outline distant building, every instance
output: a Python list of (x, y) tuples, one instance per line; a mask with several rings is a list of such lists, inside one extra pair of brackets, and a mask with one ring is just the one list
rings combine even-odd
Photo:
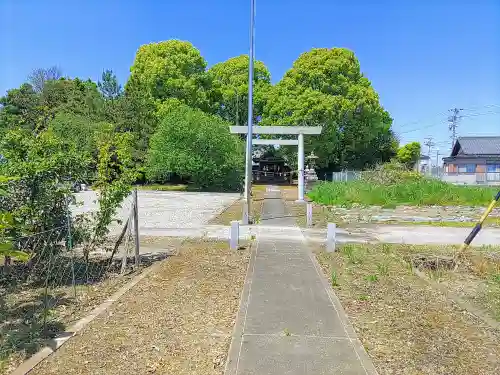
[(444, 171), (443, 180), (449, 182), (463, 184), (488, 184), (495, 185), (500, 184), (500, 136), (478, 136), (474, 137), (459, 137), (454, 146), (449, 157), (443, 158), (444, 166)]
[(428, 174), (430, 171), (430, 157), (426, 155), (421, 155), (415, 164), (415, 170), (419, 172), (424, 174)]
[(288, 165), (283, 157), (267, 156), (261, 153), (257, 158), (254, 152), (252, 169), (253, 175), (253, 182), (258, 183), (287, 183), (291, 184), (294, 173)]

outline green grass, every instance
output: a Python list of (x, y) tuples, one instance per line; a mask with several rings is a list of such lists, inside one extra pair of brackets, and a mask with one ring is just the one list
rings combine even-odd
[(332, 287), (335, 287), (339, 285), (338, 281), (338, 277), (336, 272), (337, 271), (333, 270), (331, 272), (331, 283)]
[(143, 185), (137, 186), (138, 191), (139, 190), (144, 190), (163, 191), (187, 191), (188, 189), (188, 185), (182, 184), (165, 185), (159, 184), (151, 184), (149, 185)]
[(317, 185), (308, 195), (314, 202), (325, 205), (338, 205), (349, 206), (353, 204), (372, 205), (387, 207), (394, 207), (400, 205), (412, 205), (416, 206), (433, 205), (442, 205), (485, 206), (491, 202), (499, 188), (485, 187), (459, 186), (436, 180), (421, 179), (414, 181), (404, 181), (386, 185), (360, 180), (345, 182), (326, 182)]

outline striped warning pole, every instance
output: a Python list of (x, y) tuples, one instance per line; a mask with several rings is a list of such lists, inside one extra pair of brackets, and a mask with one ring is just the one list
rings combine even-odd
[(459, 253), (461, 253), (467, 249), (467, 248), (476, 236), (480, 231), (482, 227), (482, 225), (484, 221), (493, 209), (498, 201), (500, 200), (500, 191), (499, 191), (486, 210), (483, 214), (479, 221), (472, 230), (463, 243), (460, 248)]

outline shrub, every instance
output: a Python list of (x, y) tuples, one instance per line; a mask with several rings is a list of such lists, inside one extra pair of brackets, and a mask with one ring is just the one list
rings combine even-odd
[(409, 171), (395, 163), (390, 163), (378, 167), (371, 171), (364, 171), (360, 180), (345, 182), (327, 182), (316, 185), (308, 195), (315, 202), (326, 205), (339, 205), (348, 206), (353, 204), (370, 205), (375, 205), (387, 207), (393, 207), (399, 205), (450, 205), (481, 206), (489, 203), (497, 192), (494, 188), (485, 187), (459, 186), (426, 177), (417, 172)]
[(391, 162), (379, 165), (372, 170), (362, 172), (361, 179), (366, 182), (383, 185), (403, 183), (406, 182), (416, 182), (420, 181), (425, 177), (417, 171), (408, 170), (407, 166), (397, 161), (391, 161)]
[(229, 129), (230, 124), (220, 118), (182, 104), (178, 104), (160, 112), (161, 118), (159, 126), (151, 141), (147, 159), (146, 176), (150, 182), (166, 182), (169, 174), (174, 173), (183, 178), (189, 179), (194, 185), (204, 189), (231, 190), (240, 190), (242, 181), (244, 164), (243, 153), (243, 144), (237, 136), (230, 134)]
[(0, 146), (5, 159), (0, 168), (0, 173), (7, 177), (16, 178), (6, 183), (6, 190), (10, 193), (2, 199), (2, 208), (10, 212), (15, 222), (12, 235), (19, 236), (31, 234), (66, 225), (67, 221), (67, 199), (70, 192), (70, 184), (75, 181), (85, 180), (90, 162), (89, 156), (80, 152), (75, 146), (58, 138), (49, 129), (34, 135), (30, 130), (16, 129), (7, 132)]

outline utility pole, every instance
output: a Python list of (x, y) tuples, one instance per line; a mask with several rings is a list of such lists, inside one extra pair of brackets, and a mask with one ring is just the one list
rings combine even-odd
[(434, 138), (430, 137), (427, 137), (424, 143), (424, 145), (428, 147), (428, 151), (427, 156), (429, 157), (428, 162), (428, 174), (430, 174), (432, 173), (431, 162), (431, 148), (436, 144), (431, 140)]
[(459, 115), (460, 111), (464, 110), (462, 109), (454, 108), (449, 110), (452, 114), (452, 115), (448, 117), (449, 126), (449, 130), (452, 131), (452, 137), (451, 135), (452, 141), (452, 150), (453, 148), (455, 143), (456, 137), (456, 129), (458, 125), (459, 120), (463, 117)]
[(439, 149), (436, 149), (436, 167), (435, 171), (436, 171), (435, 177), (441, 178), (440, 171), (439, 158), (440, 152), (439, 154)]
[(243, 224), (249, 224), (251, 221), (250, 217), (251, 215), (251, 202), (252, 198), (251, 195), (252, 173), (252, 142), (253, 134), (252, 130), (253, 120), (253, 87), (254, 53), (254, 36), (255, 0), (250, 0), (250, 40), (249, 63), (249, 70), (248, 101), (248, 120), (247, 125), (248, 127), (246, 143), (246, 167), (244, 193), (244, 198), (245, 212), (243, 216)]
[(426, 137), (425, 140), (424, 145), (428, 147), (428, 154), (426, 154), (430, 157), (431, 152), (431, 148), (436, 144), (432, 141), (433, 137)]

